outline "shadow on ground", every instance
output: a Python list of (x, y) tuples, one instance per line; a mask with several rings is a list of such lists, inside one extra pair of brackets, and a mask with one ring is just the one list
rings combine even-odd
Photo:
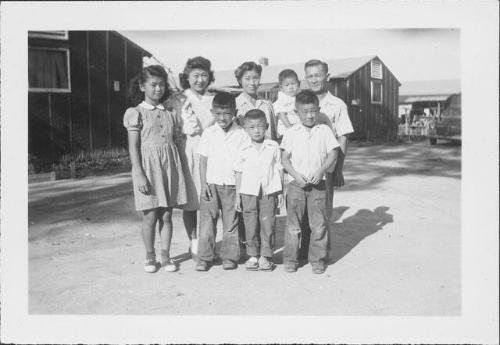
[(368, 209), (362, 209), (358, 211), (352, 216), (346, 218), (340, 223), (333, 223), (330, 231), (329, 264), (334, 264), (346, 255), (364, 239), (382, 229), (387, 224), (393, 222), (393, 216), (387, 212), (390, 207), (383, 206), (379, 206), (372, 211)]
[(347, 176), (345, 186), (341, 189), (350, 191), (376, 189), (378, 184), (382, 183), (391, 177), (409, 175), (418, 175), (442, 177), (461, 178), (461, 146), (453, 143), (444, 143), (436, 145), (430, 145), (425, 142), (411, 144), (389, 145), (375, 145), (361, 149), (356, 147), (357, 143), (354, 142), (348, 153), (344, 167)]
[[(29, 192), (28, 218), (29, 222), (29, 241), (37, 240), (46, 236), (53, 235), (76, 226), (84, 224), (90, 225), (117, 222), (135, 222), (140, 221), (140, 215), (135, 211), (131, 180), (129, 174), (121, 174), (111, 182), (100, 182), (104, 180), (68, 180), (57, 186), (47, 183), (30, 185)], [(36, 230), (32, 225), (37, 225)]]
[[(340, 223), (336, 223), (349, 208), (345, 206), (341, 206), (333, 209), (330, 225), (329, 236), (328, 264), (330, 265), (335, 263), (344, 257), (364, 239), (382, 229), (387, 224), (393, 222), (393, 215), (387, 213), (390, 207), (384, 206), (376, 207), (373, 211), (368, 209), (360, 209), (352, 216), (346, 218)], [(283, 264), (284, 233), (286, 230), (286, 216), (278, 216), (276, 226), (275, 253), (273, 260), (275, 264)], [(303, 235), (302, 244), (301, 257), (300, 266), (307, 264), (307, 253), (309, 232), (304, 231)], [(180, 263), (189, 260), (191, 255), (187, 252), (173, 258)], [(241, 258), (240, 263), (243, 263), (247, 258), (245, 250), (242, 248)], [(216, 242), (216, 254), (220, 252), (221, 241)]]

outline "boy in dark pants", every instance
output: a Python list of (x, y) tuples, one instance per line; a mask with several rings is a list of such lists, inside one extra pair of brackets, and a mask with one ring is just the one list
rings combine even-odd
[(281, 143), (283, 168), (290, 174), (293, 179), (289, 185), (287, 195), (287, 228), (285, 232), (284, 265), (286, 272), (293, 272), (297, 270), (301, 234), (302, 228), (301, 223), (307, 211), (311, 233), (308, 258), (312, 268), (313, 273), (319, 274), (324, 273), (327, 263), (328, 241), (328, 213), (326, 207), (327, 190), (325, 184), (325, 173), (336, 161), (339, 144), (329, 127), (318, 123), (319, 107), (319, 98), (311, 91), (306, 90), (299, 93), (296, 97), (296, 109), (301, 121), (286, 132)]
[(222, 215), (223, 229), (223, 235), (220, 256), (223, 261), (223, 269), (236, 269), (240, 254), (237, 214), (235, 209), (236, 183), (233, 170), (234, 160), (241, 146), (250, 141), (245, 131), (234, 122), (236, 111), (235, 99), (233, 95), (222, 91), (214, 97), (212, 105), (212, 113), (216, 121), (214, 125), (206, 128), (203, 133), (198, 146), (200, 157), (201, 190), (200, 197), (200, 221), (198, 249), (199, 262), (196, 266), (196, 271), (207, 271), (210, 264), (215, 258), (215, 249), (216, 227), (220, 209)]
[(253, 109), (246, 113), (244, 119), (244, 127), (252, 141), (242, 146), (237, 157), (234, 168), (236, 175), (236, 210), (242, 211), (244, 220), (247, 252), (250, 257), (246, 263), (246, 269), (251, 270), (271, 271), (275, 266), (272, 261), (275, 233), (276, 216), (278, 204), (282, 204), (282, 179), (281, 154), (279, 146), (275, 141), (265, 138), (265, 133), (269, 125), (264, 112), (258, 109)]

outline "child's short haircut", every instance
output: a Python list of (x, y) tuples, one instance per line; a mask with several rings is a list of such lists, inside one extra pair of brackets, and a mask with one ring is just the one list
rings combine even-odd
[(296, 95), (295, 100), (296, 103), (304, 105), (307, 104), (314, 104), (319, 107), (319, 100), (316, 94), (310, 90), (303, 90)]
[(249, 110), (245, 115), (245, 120), (262, 120), (267, 123), (267, 119), (265, 114), (262, 110), (258, 109), (251, 109), (253, 110)]
[(286, 69), (282, 71), (281, 71), (278, 76), (279, 81), (280, 85), (283, 81), (284, 80), (288, 78), (293, 78), (299, 81), (298, 74), (297, 76), (296, 72), (290, 69)]
[(227, 92), (221, 91), (223, 92), (218, 92), (214, 97), (212, 103), (212, 107), (217, 108), (225, 108), (236, 109), (236, 104), (234, 95), (228, 92)]
[(305, 69), (309, 67), (321, 65), (325, 73), (328, 73), (328, 65), (327, 63), (320, 60), (314, 59), (313, 59), (306, 62), (304, 68)]
[(246, 62), (245, 62), (238, 67), (236, 69), (234, 73), (237, 80), (240, 86), (241, 86), (241, 79), (244, 73), (248, 71), (255, 71), (260, 76), (262, 72), (262, 66), (259, 65), (254, 62), (250, 61)]

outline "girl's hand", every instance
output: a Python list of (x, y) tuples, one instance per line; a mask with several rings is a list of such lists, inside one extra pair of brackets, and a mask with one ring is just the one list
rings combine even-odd
[(235, 208), (237, 212), (242, 212), (242, 203), (241, 196), (238, 192), (238, 194), (236, 194), (235, 203)]
[(140, 193), (145, 194), (145, 195), (149, 194), (150, 190), (149, 182), (147, 180), (146, 176), (143, 174), (138, 174), (140, 175), (136, 175), (135, 180), (136, 178), (137, 187)]

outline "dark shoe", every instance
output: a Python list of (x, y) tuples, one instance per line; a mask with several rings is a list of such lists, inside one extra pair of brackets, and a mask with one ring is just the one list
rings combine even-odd
[(195, 267), (196, 272), (197, 271), (204, 272), (208, 270), (209, 263), (208, 262), (203, 260), (199, 260), (199, 261)]
[(285, 272), (292, 273), (296, 272), (298, 267), (298, 265), (293, 263), (286, 263), (284, 266), (284, 268)]
[(315, 264), (311, 264), (312, 268), (312, 272), (315, 274), (323, 274), (325, 271), (325, 265), (321, 263), (313, 263)]
[(237, 265), (234, 261), (228, 260), (223, 260), (222, 266), (224, 270), (231, 270), (236, 268), (237, 266)]

